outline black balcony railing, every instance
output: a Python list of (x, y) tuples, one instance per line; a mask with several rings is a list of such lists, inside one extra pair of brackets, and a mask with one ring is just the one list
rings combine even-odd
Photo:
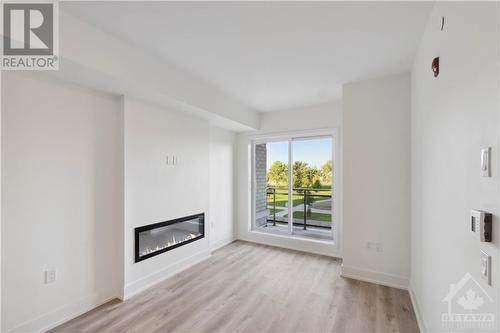
[(274, 226), (278, 224), (288, 224), (288, 221), (293, 221), (293, 225), (301, 227), (305, 230), (309, 227), (324, 228), (331, 228), (332, 204), (332, 189), (302, 188), (293, 188), (292, 197), (292, 217), (288, 217), (288, 202), (289, 204), (288, 188), (284, 187), (267, 187), (267, 208), (268, 212), (266, 221)]

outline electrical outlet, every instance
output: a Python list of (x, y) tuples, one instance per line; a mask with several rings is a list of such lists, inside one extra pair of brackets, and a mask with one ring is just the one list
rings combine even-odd
[(49, 269), (45, 271), (45, 284), (47, 284), (54, 283), (56, 280), (56, 270), (54, 269)]
[(383, 248), (382, 243), (369, 241), (366, 241), (364, 247), (369, 251), (383, 252)]
[(167, 165), (171, 166), (175, 166), (178, 165), (178, 157), (174, 155), (167, 155), (165, 160), (166, 164)]

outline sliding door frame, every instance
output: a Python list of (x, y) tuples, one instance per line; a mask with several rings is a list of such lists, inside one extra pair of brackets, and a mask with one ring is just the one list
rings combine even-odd
[(293, 154), (293, 139), (289, 138), (288, 141), (288, 164), (287, 162), (288, 168), (288, 234), (292, 236), (294, 232), (293, 227), (294, 222), (293, 211)]
[[(342, 220), (342, 212), (341, 208), (342, 202), (341, 155), (341, 145), (340, 128), (336, 127), (332, 128), (303, 131), (297, 131), (270, 133), (266, 133), (249, 136), (251, 144), (251, 208), (249, 231), (259, 232), (255, 230), (256, 214), (256, 178), (255, 155), (255, 146), (259, 144), (275, 142), (288, 142), (288, 175), (289, 179), (288, 186), (289, 201), (288, 208), (288, 235), (282, 235), (286, 236), (314, 242), (324, 242), (333, 243), (337, 250), (341, 250)], [(291, 165), (293, 165), (293, 140), (312, 138), (331, 137), (332, 139), (332, 207), (332, 229), (331, 227), (332, 240), (325, 241), (321, 240), (310, 239), (303, 237), (297, 237), (293, 235), (293, 205), (289, 205), (291, 200), (293, 203), (293, 171)], [(274, 235), (270, 232), (269, 235)]]

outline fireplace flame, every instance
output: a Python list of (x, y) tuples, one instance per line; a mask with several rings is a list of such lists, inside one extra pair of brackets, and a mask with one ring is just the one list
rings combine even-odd
[(184, 238), (179, 241), (176, 240), (175, 235), (172, 235), (172, 242), (168, 242), (164, 245), (162, 246), (158, 245), (155, 247), (149, 247), (141, 251), (140, 255), (142, 256), (155, 252), (165, 249), (172, 246), (186, 241), (197, 237), (199, 235), (197, 235), (190, 233), (191, 234), (187, 234)]

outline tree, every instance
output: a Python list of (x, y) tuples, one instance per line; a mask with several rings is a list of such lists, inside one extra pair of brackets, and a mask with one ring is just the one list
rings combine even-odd
[(308, 183), (308, 180), (307, 175), (309, 166), (305, 162), (299, 161), (295, 161), (293, 165), (293, 170), (292, 168), (293, 176), (293, 186), (296, 188), (306, 187)]
[(320, 184), (319, 180), (320, 176), (320, 171), (315, 167), (313, 167), (307, 166), (305, 174), (305, 182), (304, 182), (306, 187), (313, 187), (316, 185), (314, 184), (319, 185), (317, 188), (321, 187)]
[(288, 181), (288, 165), (280, 161), (275, 161), (271, 166), (268, 171), (267, 176), (267, 180), (269, 185), (278, 186), (282, 185), (286, 185)]
[[(309, 166), (306, 162), (300, 161), (295, 161), (292, 166), (293, 180), (293, 188), (313, 188), (318, 189), (325, 185), (331, 185), (332, 179), (332, 162), (328, 161), (319, 169), (316, 167)], [(267, 177), (268, 184), (272, 186), (286, 186), (288, 181), (288, 165), (280, 161), (275, 161), (268, 170)]]
[(331, 185), (332, 183), (332, 162), (333, 161), (329, 160), (325, 162), (325, 163), (321, 168), (320, 174), (322, 185)]

